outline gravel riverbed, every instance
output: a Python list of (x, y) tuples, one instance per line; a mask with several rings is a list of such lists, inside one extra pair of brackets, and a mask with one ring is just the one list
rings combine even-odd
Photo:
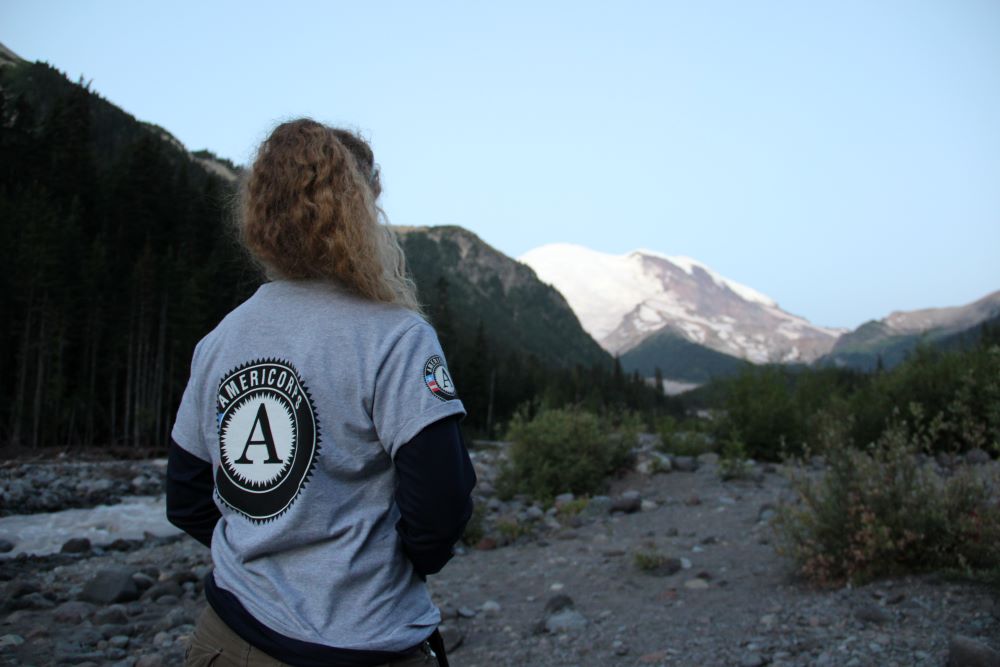
[[(503, 448), (490, 448), (473, 452), (481, 480), (478, 503), (485, 510), (484, 536), (475, 547), (465, 547), (429, 585), (445, 619), (442, 628), (455, 666), (660, 665), (977, 666), (1000, 665), (1000, 601), (990, 587), (934, 575), (883, 580), (864, 586), (818, 591), (794, 579), (789, 564), (775, 553), (770, 523), (775, 507), (792, 493), (780, 467), (756, 466), (751, 480), (721, 482), (713, 455), (649, 466), (651, 451), (641, 456), (637, 470), (614, 482), (607, 495), (582, 503), (563, 496), (558, 504), (578, 511), (547, 509), (523, 501), (501, 501), (492, 496), (492, 482)], [(210, 571), (209, 551), (186, 536), (117, 540), (105, 546), (70, 540), (61, 554), (0, 559), (0, 665), (115, 665), (137, 667), (181, 664), (196, 619), (204, 605), (201, 579)], [(161, 484), (162, 465), (114, 472), (113, 479), (131, 484), (139, 475)], [(655, 567), (640, 567), (642, 553), (661, 556)], [(91, 467), (86, 474), (89, 482), (101, 479)], [(11, 477), (32, 480), (37, 471)]]

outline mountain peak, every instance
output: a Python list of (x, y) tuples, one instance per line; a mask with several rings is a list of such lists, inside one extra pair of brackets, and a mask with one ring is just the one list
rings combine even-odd
[(625, 353), (655, 333), (671, 332), (687, 340), (723, 353), (756, 362), (781, 361), (810, 361), (829, 351), (840, 331), (814, 326), (804, 319), (782, 311), (774, 300), (754, 289), (725, 277), (695, 259), (642, 249), (622, 255), (611, 255), (573, 244), (557, 243), (539, 247), (524, 254), (520, 260), (534, 269), (538, 276), (562, 292), (585, 328), (604, 348), (613, 353)]

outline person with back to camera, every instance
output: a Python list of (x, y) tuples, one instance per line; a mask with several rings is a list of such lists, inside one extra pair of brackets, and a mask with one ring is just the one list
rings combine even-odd
[(420, 314), (412, 282), (405, 276), (403, 254), (390, 229), (379, 222), (380, 177), (368, 144), (354, 134), (303, 118), (279, 125), (262, 144), (240, 190), (240, 240), (271, 279), (221, 321), (195, 348), (190, 375), (173, 430), (167, 478), (167, 514), (171, 522), (211, 548), (214, 570), (204, 580), (208, 606), (196, 624), (186, 665), (402, 666), (447, 663), (437, 626), (441, 618), (423, 582), (445, 565), (472, 512), (471, 491), (477, 481), (457, 423), (466, 414), (449, 375), (436, 333)]

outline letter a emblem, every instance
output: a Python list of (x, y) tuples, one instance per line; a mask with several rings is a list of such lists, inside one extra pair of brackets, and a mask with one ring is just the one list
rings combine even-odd
[[(233, 463), (238, 464), (250, 464), (254, 463), (247, 456), (247, 451), (251, 445), (263, 445), (267, 447), (268, 457), (263, 463), (272, 464), (281, 464), (282, 460), (278, 457), (265, 405), (261, 403), (252, 426), (241, 457)], [(255, 438), (259, 430), (259, 438)]]

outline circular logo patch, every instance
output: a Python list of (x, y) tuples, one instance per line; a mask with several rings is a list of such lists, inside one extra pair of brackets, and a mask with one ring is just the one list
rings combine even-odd
[(254, 361), (232, 371), (221, 381), (217, 398), (217, 414), (219, 431), (220, 465), (216, 475), (216, 488), (221, 499), (230, 507), (256, 523), (276, 518), (289, 508), (303, 487), (314, 466), (318, 447), (318, 424), (311, 398), (298, 373), (289, 362), (275, 360)]
[(440, 399), (446, 401), (457, 398), (456, 390), (449, 373), (440, 356), (435, 355), (429, 358), (425, 364), (424, 369), (424, 379), (425, 383), (432, 393)]

